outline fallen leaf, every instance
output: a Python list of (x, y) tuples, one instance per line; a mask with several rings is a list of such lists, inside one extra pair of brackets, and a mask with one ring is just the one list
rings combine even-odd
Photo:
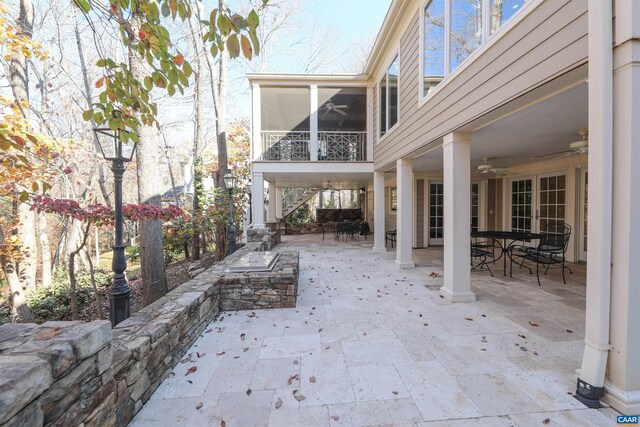
[(252, 392), (253, 391), (249, 388), (248, 390), (247, 388), (246, 395), (249, 396), (250, 396)]
[(48, 329), (41, 331), (34, 336), (34, 339), (39, 340), (47, 340), (61, 333), (63, 328), (59, 327), (54, 327), (56, 328)]
[(528, 323), (532, 326), (534, 327), (538, 327), (539, 325), (539, 324), (529, 321)]
[(276, 402), (275, 403), (275, 409), (279, 409), (282, 405), (283, 403), (281, 398), (278, 398)]
[(189, 384), (193, 384), (193, 381), (189, 380), (187, 380)]
[(240, 336), (241, 340), (242, 340), (244, 341), (246, 337), (246, 334), (244, 333), (243, 332)]
[(365, 332), (364, 330), (363, 335), (366, 336), (367, 334), (366, 330)]
[(428, 323), (424, 323), (423, 326), (428, 326)]
[(398, 395), (400, 393), (397, 391), (393, 391), (391, 392), (395, 395)]
[(524, 346), (520, 346), (520, 350), (525, 351), (527, 351), (527, 348)]
[(203, 402), (199, 402), (196, 406), (196, 408), (197, 410), (202, 408), (203, 406)]
[(482, 314), (481, 317), (485, 318), (488, 317), (484, 314)]
[(565, 330), (569, 333), (573, 333), (573, 331), (569, 329)]
[(300, 394), (294, 394), (294, 398), (298, 401), (300, 402), (301, 401), (305, 400), (306, 398), (304, 395)]
[(197, 367), (195, 366), (193, 366), (189, 368), (185, 374), (185, 376), (186, 376), (193, 373), (197, 371)]
[(205, 353), (202, 353), (196, 352), (197, 357), (200, 358), (204, 357), (205, 355)]
[(288, 379), (287, 384), (287, 385), (291, 385), (294, 380), (298, 380), (299, 378), (298, 374), (294, 374)]
[(548, 424), (550, 423), (550, 419), (548, 418), (547, 418), (543, 420), (543, 424)]
[(523, 339), (526, 339), (526, 336), (522, 334), (519, 334), (517, 335)]
[(465, 317), (464, 319), (468, 321), (473, 321), (474, 319), (473, 318)]
[(221, 356), (225, 354), (225, 351), (220, 352), (216, 353), (217, 356)]
[(208, 328), (205, 332), (205, 333), (209, 333), (213, 331), (212, 330), (211, 327), (209, 330)]
[(294, 360), (293, 363), (294, 365), (298, 365), (299, 363), (299, 361), (298, 360)]
[(339, 416), (335, 415), (330, 417), (335, 421), (339, 420)]
[(220, 427), (226, 427), (226, 422), (223, 420), (221, 420)]
[(249, 347), (245, 347), (244, 349), (243, 347), (243, 352), (247, 352), (249, 349)]
[(311, 376), (309, 379), (310, 382), (312, 383), (316, 383), (316, 378), (315, 376)]
[(536, 350), (535, 352), (534, 350), (533, 355), (538, 356), (538, 352)]

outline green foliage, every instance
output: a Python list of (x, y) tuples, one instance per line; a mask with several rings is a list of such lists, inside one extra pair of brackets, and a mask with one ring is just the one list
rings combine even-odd
[[(32, 293), (27, 296), (27, 302), (35, 321), (41, 323), (51, 320), (72, 320), (72, 316), (70, 304), (70, 297), (71, 289), (66, 271), (58, 270), (55, 275), (53, 282), (50, 286), (41, 288)], [(90, 276), (88, 272), (81, 272), (77, 278), (77, 283), (76, 296), (78, 303), (78, 309), (80, 313), (88, 305), (94, 302), (93, 290)], [(98, 269), (95, 273), (96, 284), (101, 295), (106, 295), (110, 286), (111, 280), (109, 274)]]
[[(118, 27), (121, 43), (128, 51), (130, 56), (136, 57), (146, 65), (135, 69), (126, 61), (118, 62), (111, 58), (100, 58), (95, 65), (103, 69), (103, 75), (95, 83), (95, 87), (102, 90), (94, 104), (82, 114), (85, 121), (95, 120), (98, 125), (106, 124), (113, 130), (121, 130), (121, 139), (138, 141), (136, 133), (140, 125), (150, 126), (156, 123), (157, 107), (151, 96), (151, 91), (155, 88), (165, 91), (171, 97), (178, 91), (183, 95), (193, 71), (190, 64), (176, 47), (165, 24), (167, 20), (188, 20), (192, 12), (188, 0), (112, 0), (106, 5), (86, 0), (74, 0), (74, 4), (89, 18), (93, 9), (107, 11), (108, 18)], [(225, 8), (212, 10), (209, 21), (202, 21), (208, 30), (202, 38), (214, 57), (227, 48), (230, 58), (236, 58), (241, 54), (248, 59), (260, 51), (256, 31), (259, 21), (257, 14), (253, 9), (246, 18)]]
[(313, 222), (314, 219), (311, 211), (309, 203), (305, 203), (302, 205), (288, 216), (287, 215), (286, 221), (290, 224), (300, 224)]

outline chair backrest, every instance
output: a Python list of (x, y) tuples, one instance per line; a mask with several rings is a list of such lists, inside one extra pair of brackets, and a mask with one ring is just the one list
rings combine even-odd
[(542, 233), (543, 237), (540, 242), (538, 249), (542, 251), (561, 253), (566, 253), (571, 233), (571, 226), (562, 221), (548, 221)]

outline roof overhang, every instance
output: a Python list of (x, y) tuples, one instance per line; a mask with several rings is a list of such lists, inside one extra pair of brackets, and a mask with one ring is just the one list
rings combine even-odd
[(368, 81), (367, 75), (363, 74), (313, 74), (291, 73), (247, 73), (246, 75), (250, 83), (255, 84), (303, 84), (320, 83), (343, 84), (356, 84), (365, 85)]

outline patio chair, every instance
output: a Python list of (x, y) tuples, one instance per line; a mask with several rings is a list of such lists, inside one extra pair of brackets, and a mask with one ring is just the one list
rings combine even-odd
[(396, 243), (397, 235), (397, 230), (393, 230), (385, 233), (385, 246), (389, 241), (391, 244), (392, 249), (394, 247), (394, 243)]
[(515, 258), (519, 258), (520, 262), (515, 261), (519, 266), (528, 268), (532, 274), (532, 270), (523, 263), (527, 262), (536, 264), (536, 273), (538, 285), (541, 286), (539, 274), (541, 264), (545, 268), (544, 272), (545, 276), (552, 265), (558, 265), (561, 267), (563, 282), (566, 285), (565, 270), (567, 268), (572, 275), (572, 270), (565, 263), (566, 253), (571, 233), (571, 226), (562, 221), (549, 221), (537, 247), (528, 247), (524, 246), (518, 247), (518, 253), (512, 252), (510, 257), (513, 264)]
[(489, 263), (494, 261), (495, 259), (493, 248), (493, 246), (485, 242), (478, 242), (476, 238), (471, 241), (471, 271), (479, 270), (483, 270), (485, 268), (488, 270), (492, 277), (494, 277), (493, 273), (489, 266)]

